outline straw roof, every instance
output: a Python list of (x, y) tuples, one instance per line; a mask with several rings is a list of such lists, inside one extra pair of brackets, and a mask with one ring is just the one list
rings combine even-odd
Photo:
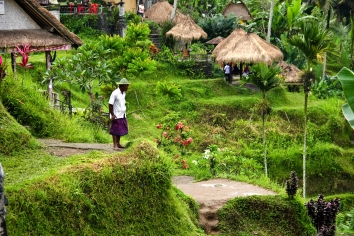
[[(163, 23), (165, 21), (170, 20), (171, 15), (173, 8), (173, 6), (166, 1), (164, 0), (160, 0), (152, 6), (147, 10), (146, 10), (144, 14), (147, 19), (159, 24)], [(177, 11), (173, 21), (177, 24), (181, 22), (185, 17), (185, 15)]]
[(171, 29), (166, 33), (166, 36), (172, 36), (175, 40), (179, 40), (184, 43), (188, 43), (194, 40), (198, 40), (201, 38), (207, 39), (207, 34), (201, 27), (196, 24), (190, 16), (186, 16), (186, 18), (181, 21), (181, 22), (177, 24)]
[(283, 69), (282, 76), (286, 77), (285, 78), (285, 83), (299, 83), (303, 82), (303, 81), (300, 76), (301, 70), (296, 67), (295, 65), (286, 63), (285, 61), (281, 61), (277, 64), (281, 67), (282, 71)]
[(225, 39), (223, 37), (219, 36), (217, 37), (212, 39), (204, 43), (208, 44), (217, 45), (223, 41)]
[(275, 46), (267, 42), (254, 33), (247, 33), (242, 29), (237, 29), (218, 45), (216, 47), (213, 52), (213, 56), (218, 64), (219, 63), (244, 62), (242, 63), (257, 63), (264, 62), (269, 65), (276, 61), (283, 59), (283, 55), (281, 51)]
[(43, 7), (35, 0), (13, 0), (42, 28), (43, 29), (37, 30), (0, 30), (0, 47), (5, 48), (9, 48), (14, 47), (19, 44), (27, 43), (33, 46), (41, 46), (46, 47), (50, 46), (71, 45), (77, 47), (83, 44), (80, 38), (68, 30), (53, 14), (48, 11)]
[(240, 1), (240, 3), (232, 3), (232, 1), (229, 1), (229, 2), (225, 7), (222, 13), (225, 16), (227, 16), (233, 13), (237, 17), (241, 18), (243, 20), (251, 20), (253, 19), (249, 10), (246, 5), (243, 1)]

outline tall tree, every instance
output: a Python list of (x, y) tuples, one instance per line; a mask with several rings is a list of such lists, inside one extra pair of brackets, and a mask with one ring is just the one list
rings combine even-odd
[(276, 87), (280, 84), (281, 80), (277, 75), (281, 72), (280, 66), (272, 66), (268, 67), (265, 63), (259, 63), (261, 64), (256, 64), (252, 66), (252, 73), (247, 77), (243, 77), (243, 80), (241, 84), (248, 82), (253, 84), (258, 87), (262, 94), (262, 101), (258, 106), (258, 110), (262, 117), (262, 130), (263, 136), (264, 158), (264, 165), (265, 175), (268, 176), (267, 159), (266, 145), (265, 122), (265, 116), (270, 113), (270, 105), (266, 98), (266, 93), (270, 90)]
[(329, 37), (331, 36), (329, 31), (325, 29), (317, 22), (313, 20), (309, 20), (311, 21), (302, 22), (300, 26), (301, 31), (299, 35), (295, 35), (288, 39), (289, 43), (294, 46), (298, 48), (305, 56), (307, 60), (307, 68), (304, 74), (303, 78), (305, 99), (304, 102), (304, 134), (303, 157), (303, 197), (306, 198), (306, 153), (307, 145), (306, 141), (307, 137), (307, 116), (308, 96), (311, 88), (311, 84), (315, 77), (314, 73), (312, 71), (312, 66), (323, 60), (323, 56), (325, 52), (330, 52), (334, 51), (335, 46)]

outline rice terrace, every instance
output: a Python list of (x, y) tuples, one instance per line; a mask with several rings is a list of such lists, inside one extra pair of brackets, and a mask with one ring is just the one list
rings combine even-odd
[(134, 235), (193, 236), (210, 235), (315, 236), (354, 235), (354, 2), (350, 0), (89, 0), (76, 1), (56, 0), (0, 0), (0, 235), (110, 235), (129, 236)]

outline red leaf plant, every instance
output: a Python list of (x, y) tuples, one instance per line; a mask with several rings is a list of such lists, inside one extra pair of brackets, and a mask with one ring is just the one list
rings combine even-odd
[(19, 63), (20, 66), (24, 68), (24, 75), (22, 79), (22, 88), (23, 86), (23, 79), (25, 76), (26, 70), (34, 67), (30, 64), (32, 63), (28, 63), (29, 58), (29, 54), (31, 51), (31, 45), (27, 44), (23, 44), (25, 45), (18, 45), (16, 46), (17, 50), (17, 54), (18, 53), (21, 55), (22, 59), (21, 63)]

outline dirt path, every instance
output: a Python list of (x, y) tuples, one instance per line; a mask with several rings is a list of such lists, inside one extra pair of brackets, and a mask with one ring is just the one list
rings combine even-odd
[[(175, 176), (172, 180), (174, 185), (183, 192), (197, 201), (200, 205), (199, 214), (199, 223), (204, 230), (206, 234), (218, 234), (220, 233), (217, 228), (218, 221), (217, 216), (217, 211), (231, 199), (239, 196), (262, 195), (274, 195), (277, 193), (253, 185), (241, 182), (233, 181), (226, 179), (213, 179), (199, 182), (195, 182), (193, 177), (187, 176)], [(55, 156), (64, 157), (77, 154), (82, 154), (87, 153), (93, 150), (101, 150), (110, 153), (116, 152), (113, 149), (111, 144), (99, 144), (77, 143), (65, 143), (59, 140), (38, 139), (43, 145), (47, 146), (50, 154)]]

